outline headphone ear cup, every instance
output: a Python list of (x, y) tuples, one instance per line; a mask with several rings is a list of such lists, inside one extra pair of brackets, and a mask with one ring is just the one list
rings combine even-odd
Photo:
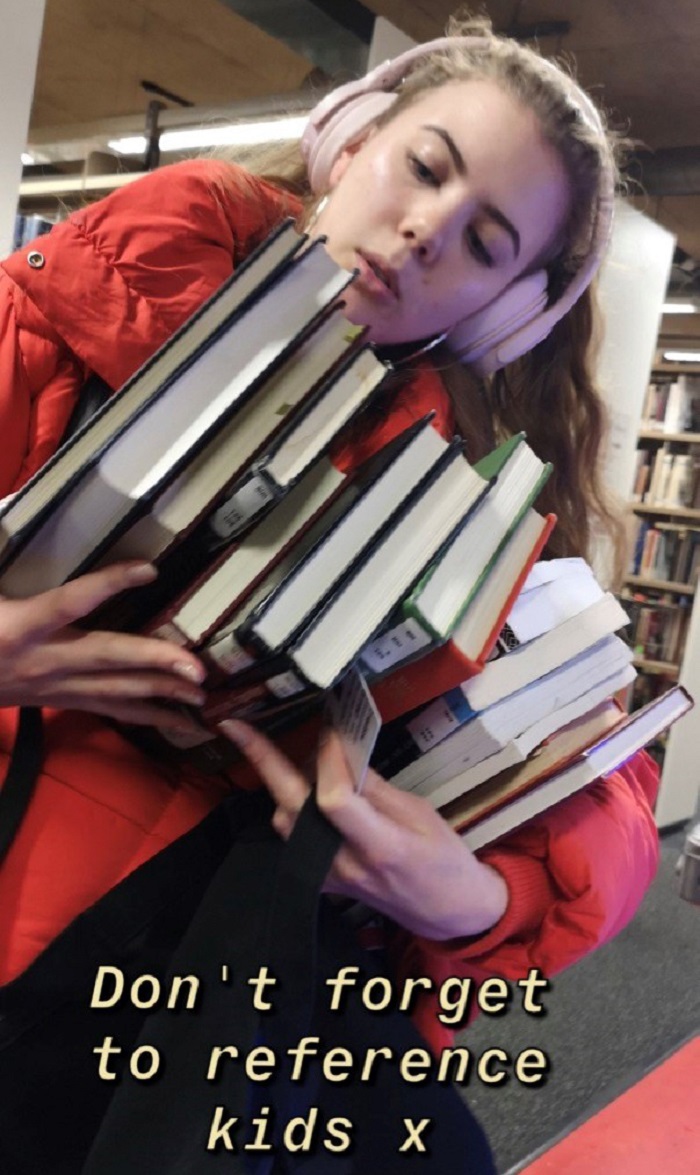
[(365, 130), (379, 118), (396, 100), (396, 93), (374, 92), (357, 92), (348, 97), (329, 105), (323, 110), (319, 107), (319, 114), (309, 120), (301, 144), (302, 154), (306, 163), (310, 186), (314, 193), (324, 193), (328, 190), (333, 163), (343, 150), (359, 140)]
[[(446, 341), (448, 346), (462, 362), (473, 368), (479, 374), (488, 376), (540, 341), (536, 336), (538, 319), (546, 308), (548, 279), (546, 270), (541, 270), (515, 282), (484, 308), (459, 322), (451, 330)], [(524, 329), (533, 326), (531, 332)]]

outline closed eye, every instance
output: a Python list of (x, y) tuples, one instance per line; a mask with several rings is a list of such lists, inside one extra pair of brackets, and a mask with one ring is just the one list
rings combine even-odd
[(409, 151), (408, 157), (409, 165), (412, 172), (420, 182), (425, 183), (433, 187), (439, 187), (440, 181), (434, 171), (429, 167), (416, 155)]
[(489, 267), (493, 267), (494, 263), (494, 259), (485, 246), (478, 233), (472, 226), (467, 231), (467, 238), (470, 249), (479, 262)]

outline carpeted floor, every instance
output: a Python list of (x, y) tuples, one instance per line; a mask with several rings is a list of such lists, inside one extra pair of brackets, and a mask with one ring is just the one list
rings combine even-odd
[(675, 869), (682, 843), (681, 833), (662, 838), (662, 866), (637, 916), (617, 939), (554, 980), (543, 1001), (548, 1011), (542, 1018), (528, 1015), (515, 1005), (501, 1018), (481, 1016), (458, 1041), (478, 1054), (490, 1046), (500, 1046), (513, 1055), (530, 1046), (542, 1049), (550, 1059), (551, 1069), (545, 1087), (531, 1089), (512, 1080), (502, 1086), (488, 1087), (473, 1077), (463, 1093), (488, 1134), (501, 1175), (519, 1168), (528, 1158), (614, 1097), (683, 1041), (700, 1031), (700, 909), (678, 899)]

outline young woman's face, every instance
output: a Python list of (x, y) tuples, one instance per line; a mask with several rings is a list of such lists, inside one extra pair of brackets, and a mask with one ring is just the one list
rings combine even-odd
[(565, 168), (556, 151), (544, 141), (535, 116), (488, 79), (447, 84), (422, 96), (381, 129), (373, 132), (358, 147), (342, 152), (332, 168), (330, 198), (312, 228), (312, 235), (326, 234), (328, 251), (340, 266), (359, 269), (359, 276), (346, 295), (347, 314), (352, 322), (370, 327), (370, 337), (378, 343), (401, 343), (438, 334), (491, 301), (520, 274), (557, 244), (566, 222), (572, 196)]

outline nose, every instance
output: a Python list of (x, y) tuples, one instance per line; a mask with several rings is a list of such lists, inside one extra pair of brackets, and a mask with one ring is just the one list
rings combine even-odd
[(403, 238), (416, 258), (425, 265), (432, 265), (439, 256), (442, 249), (445, 232), (444, 218), (433, 216), (422, 215), (418, 216), (414, 215), (406, 219), (402, 227), (402, 234)]
[(402, 236), (416, 258), (424, 265), (432, 265), (438, 260), (449, 243), (451, 235), (458, 231), (458, 224), (464, 218), (465, 212), (463, 201), (440, 204), (436, 202), (429, 204), (422, 204), (406, 211), (401, 226)]

